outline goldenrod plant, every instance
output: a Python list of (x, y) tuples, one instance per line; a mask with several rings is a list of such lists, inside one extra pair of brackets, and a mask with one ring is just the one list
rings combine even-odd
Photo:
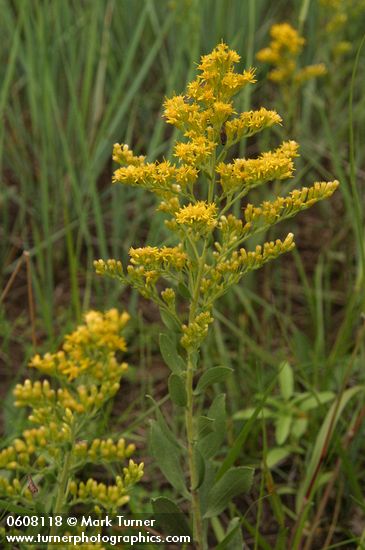
[[(130, 315), (111, 309), (104, 313), (97, 311), (90, 311), (85, 314), (85, 322), (72, 333), (66, 336), (60, 352), (34, 356), (29, 366), (46, 377), (35, 381), (27, 379), (21, 384), (17, 384), (14, 390), (15, 406), (29, 408), (28, 427), (11, 444), (0, 452), (0, 498), (8, 503), (7, 511), (17, 513), (21, 510), (29, 516), (67, 516), (75, 506), (77, 510), (103, 516), (106, 512), (113, 513), (128, 503), (130, 490), (143, 476), (143, 463), (137, 464), (131, 458), (135, 450), (135, 444), (127, 444), (123, 438), (95, 438), (95, 424), (104, 406), (119, 391), (121, 378), (129, 366), (118, 357), (127, 350), (123, 332)], [(104, 475), (100, 480), (89, 477), (91, 465), (106, 468), (115, 479), (113, 483), (106, 484)], [(46, 525), (31, 523), (38, 533), (44, 528), (50, 527), (50, 534), (59, 534), (60, 527), (54, 523)]]
[[(151, 448), (163, 473), (178, 493), (188, 501), (195, 545), (198, 550), (208, 549), (209, 526), (230, 505), (232, 498), (250, 489), (254, 469), (246, 465), (234, 467), (230, 461), (222, 463), (222, 445), (225, 439), (225, 395), (220, 393), (206, 411), (203, 407), (205, 391), (214, 383), (223, 381), (230, 372), (228, 367), (216, 367), (206, 370), (200, 356), (202, 345), (214, 320), (214, 306), (219, 298), (240, 282), (245, 275), (294, 248), (294, 238), (291, 232), (282, 239), (263, 243), (250, 250), (248, 243), (250, 238), (322, 200), (331, 196), (338, 186), (338, 181), (318, 182), (256, 205), (246, 202), (246, 196), (253, 189), (275, 180), (285, 180), (294, 176), (294, 160), (298, 155), (298, 145), (294, 140), (281, 143), (275, 150), (262, 152), (255, 158), (230, 158), (230, 153), (240, 141), (282, 122), (279, 113), (265, 108), (241, 113), (236, 112), (233, 99), (242, 89), (255, 83), (255, 69), (236, 72), (233, 66), (240, 61), (240, 56), (221, 42), (211, 53), (201, 58), (197, 76), (187, 87), (185, 93), (165, 99), (163, 118), (182, 132), (184, 139), (175, 143), (174, 152), (175, 161), (146, 162), (144, 156), (135, 156), (126, 144), (114, 145), (113, 158), (120, 166), (114, 173), (113, 182), (147, 189), (155, 195), (158, 203), (157, 210), (167, 217), (165, 221), (169, 234), (169, 245), (130, 248), (130, 262), (125, 271), (120, 260), (97, 260), (94, 265), (98, 274), (110, 276), (138, 290), (141, 295), (157, 304), (168, 331), (160, 336), (161, 353), (171, 372), (168, 382), (168, 390), (172, 402), (184, 412), (185, 433), (183, 442), (171, 429), (159, 410), (157, 421), (151, 425)], [(163, 497), (164, 510), (176, 511), (176, 505)], [(243, 215), (237, 216), (232, 213), (233, 206), (241, 208)], [(162, 508), (160, 500), (154, 499), (155, 510)]]

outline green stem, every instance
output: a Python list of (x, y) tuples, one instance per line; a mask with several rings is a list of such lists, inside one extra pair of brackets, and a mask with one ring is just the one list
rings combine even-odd
[[(67, 487), (69, 479), (69, 475), (70, 467), (73, 451), (73, 443), (71, 447), (64, 457), (63, 467), (59, 476), (58, 489), (57, 496), (53, 512), (53, 518), (58, 515), (62, 513), (67, 496)], [(54, 521), (50, 530), (50, 535), (53, 536), (56, 534), (57, 528)], [(54, 545), (50, 544), (50, 549), (52, 549)]]
[(200, 292), (201, 279), (202, 279), (206, 258), (207, 241), (205, 240), (201, 257), (200, 256), (197, 277), (195, 283), (195, 288), (192, 302), (190, 306), (189, 323), (193, 322), (198, 304)]
[[(201, 511), (201, 505), (198, 484), (199, 483), (195, 452), (196, 439), (196, 435), (194, 419), (194, 400), (193, 387), (194, 365), (192, 359), (192, 353), (188, 351), (185, 386), (187, 398), (187, 402), (185, 412), (185, 428), (187, 441), (189, 473), (190, 479), (190, 492), (192, 508), (193, 532), (193, 536), (196, 550), (207, 550), (206, 539)], [(199, 302), (201, 281), (203, 277), (207, 253), (207, 248), (209, 239), (205, 237), (201, 256), (197, 256), (197, 248), (193, 245), (194, 252), (197, 257), (197, 267), (196, 279), (190, 274), (190, 286), (192, 290), (192, 297), (189, 310), (189, 324), (193, 322), (195, 317)], [(213, 200), (215, 184), (215, 177), (216, 155), (215, 152), (212, 156), (210, 169), (207, 199), (209, 203)]]
[(197, 550), (206, 550), (203, 528), (203, 521), (201, 513), (201, 508), (199, 490), (197, 489), (198, 481), (198, 476), (194, 452), (195, 440), (194, 417), (193, 386), (193, 364), (189, 355), (188, 359), (186, 377), (186, 382), (187, 404), (185, 414), (185, 424), (187, 440), (188, 454), (188, 461), (190, 477), (190, 491), (192, 502), (193, 535)]
[[(187, 402), (185, 413), (185, 425), (188, 453), (188, 461), (190, 481), (190, 492), (192, 504), (193, 535), (197, 550), (206, 550), (207, 547), (204, 534), (203, 521), (201, 513), (201, 508), (200, 497), (198, 487), (198, 475), (194, 449), (195, 449), (196, 437), (194, 422), (194, 406), (193, 383), (194, 366), (192, 360), (191, 353), (188, 352), (185, 388), (186, 388)], [(192, 300), (190, 305), (189, 322), (193, 322), (198, 305), (200, 293), (199, 293), (201, 281), (203, 275), (206, 258), (207, 242), (205, 239), (202, 253), (199, 259), (198, 269)]]

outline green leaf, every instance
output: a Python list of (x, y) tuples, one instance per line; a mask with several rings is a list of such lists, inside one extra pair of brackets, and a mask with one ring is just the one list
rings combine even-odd
[[(13, 440), (15, 434), (21, 433), (27, 416), (25, 410), (15, 406), (15, 403), (13, 394), (10, 390), (4, 399), (3, 404), (3, 414), (4, 434), (2, 438), (2, 445), (11, 445), (11, 441)], [(5, 437), (9, 441), (4, 441)]]
[(185, 364), (182, 358), (177, 351), (176, 341), (171, 337), (165, 333), (161, 333), (159, 337), (159, 341), (160, 349), (162, 356), (165, 362), (172, 372), (179, 374), (185, 370)]
[(198, 417), (198, 440), (202, 439), (203, 438), (210, 433), (214, 432), (214, 423), (215, 423), (214, 419), (210, 418), (206, 416), (202, 416)]
[(298, 406), (301, 410), (305, 412), (311, 410), (320, 406), (321, 405), (330, 401), (334, 398), (335, 394), (331, 391), (325, 391), (314, 394), (316, 395), (310, 395), (300, 402)]
[(190, 291), (189, 290), (187, 286), (182, 283), (179, 283), (177, 289), (178, 293), (185, 299), (190, 299), (191, 297)]
[(170, 398), (172, 402), (179, 406), (184, 407), (186, 406), (187, 400), (185, 385), (182, 377), (175, 373), (172, 373), (168, 380), (168, 386)]
[(194, 490), (198, 489), (200, 487), (204, 480), (205, 474), (205, 460), (196, 445), (194, 449), (194, 454), (195, 466), (197, 471), (197, 475), (198, 477), (196, 485), (193, 489)]
[[(248, 408), (236, 412), (233, 416), (233, 420), (243, 420), (250, 419), (256, 412), (256, 408), (252, 407), (248, 407)], [(262, 407), (259, 414), (259, 418), (273, 418), (275, 415), (273, 411), (266, 407)]]
[(160, 309), (160, 315), (163, 322), (168, 329), (174, 332), (180, 332), (180, 326), (176, 319), (175, 318), (168, 310), (161, 308)]
[(30, 515), (32, 512), (33, 508), (26, 508), (22, 506), (17, 505), (7, 500), (0, 499), (0, 505), (2, 509), (2, 512), (6, 513), (9, 512), (16, 514), (23, 515)]
[(191, 530), (187, 518), (173, 501), (166, 497), (158, 497), (151, 500), (155, 518), (159, 527), (161, 526), (166, 533), (170, 535), (191, 535)]
[(208, 496), (207, 510), (204, 516), (206, 518), (217, 516), (225, 509), (234, 497), (240, 494), (245, 493), (249, 490), (252, 484), (254, 469), (249, 467), (243, 467), (232, 468), (225, 473), (213, 486)]
[(279, 417), (275, 423), (276, 427), (275, 436), (276, 441), (278, 445), (282, 445), (286, 440), (290, 432), (291, 423), (292, 421), (292, 417), (287, 415), (284, 415)]
[(215, 548), (215, 550), (241, 550), (245, 547), (242, 535), (241, 526), (241, 522), (240, 518), (236, 517), (231, 520), (228, 526), (225, 536)]
[(163, 433), (169, 440), (172, 445), (176, 446), (178, 450), (177, 452), (181, 452), (181, 447), (174, 434), (168, 425), (158, 404), (153, 398), (152, 396), (148, 395), (146, 396), (153, 402), (155, 409), (156, 418), (158, 425)]
[(306, 432), (308, 424), (308, 422), (307, 418), (299, 418), (295, 420), (293, 420), (290, 432), (294, 438), (298, 439)]
[(184, 475), (180, 463), (180, 454), (178, 449), (165, 435), (156, 421), (151, 421), (150, 438), (151, 451), (153, 456), (156, 460), (159, 467), (166, 478), (175, 489), (181, 494), (186, 497), (189, 497), (185, 485)]
[(288, 362), (283, 362), (279, 367), (280, 371), (279, 372), (279, 383), (282, 396), (285, 400), (289, 400), (292, 396), (294, 392), (294, 383), (293, 372), (291, 367)]
[(210, 385), (224, 381), (233, 371), (233, 369), (226, 367), (221, 367), (213, 367), (205, 371), (200, 378), (194, 393), (197, 394), (201, 393), (204, 389)]
[(277, 448), (270, 449), (267, 454), (266, 461), (267, 467), (270, 469), (289, 456), (291, 452), (290, 448), (286, 447), (275, 447)]
[(214, 420), (214, 431), (208, 434), (198, 442), (199, 450), (205, 458), (212, 458), (221, 447), (226, 435), (226, 421), (225, 398), (225, 394), (219, 394), (214, 400), (208, 411), (208, 417)]

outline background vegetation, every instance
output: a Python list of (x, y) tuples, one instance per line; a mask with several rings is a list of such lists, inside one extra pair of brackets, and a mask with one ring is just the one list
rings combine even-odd
[[(283, 136), (297, 140), (301, 147), (295, 182), (339, 179), (342, 185), (334, 197), (288, 223), (296, 236), (297, 250), (251, 277), (222, 300), (203, 358), (208, 366), (225, 365), (235, 369), (226, 389), (229, 406), (228, 443), (235, 448), (238, 462), (256, 466), (255, 488), (247, 499), (237, 502), (247, 544), (253, 548), (274, 548), (283, 523), (302, 533), (308, 548), (365, 548), (364, 425), (364, 338), (362, 315), (365, 306), (364, 191), (364, 50), (359, 50), (365, 21), (365, 7), (360, 0), (345, 0), (328, 9), (317, 0), (196, 0), (166, 1), (148, 0), (51, 1), (1, 0), (0, 159), (1, 169), (0, 288), (4, 289), (0, 312), (2, 389), (5, 402), (3, 417), (4, 441), (22, 429), (23, 418), (13, 408), (12, 386), (21, 378), (32, 353), (56, 349), (64, 334), (78, 323), (85, 308), (127, 307), (131, 315), (128, 362), (132, 365), (113, 413), (120, 430), (136, 442), (148, 467), (137, 499), (168, 492), (148, 454), (146, 430), (154, 409), (145, 394), (163, 401), (166, 391), (166, 371), (158, 350), (159, 321), (157, 312), (131, 292), (95, 276), (91, 261), (100, 257), (125, 258), (130, 244), (161, 243), (165, 233), (148, 194), (110, 184), (112, 169), (111, 152), (114, 141), (130, 143), (135, 152), (147, 153), (149, 160), (169, 156), (174, 136), (160, 116), (163, 97), (181, 91), (194, 74), (200, 55), (208, 52), (222, 39), (242, 55), (242, 67), (257, 66), (258, 84), (242, 97), (242, 109), (264, 106), (278, 111), (285, 121), (282, 129), (260, 138), (260, 149), (276, 145)], [(325, 62), (329, 74), (309, 82), (286, 104), (280, 90), (266, 79), (267, 67), (255, 63), (255, 53), (268, 43), (271, 24), (286, 21), (300, 29), (307, 41), (301, 63)], [(310, 484), (314, 474), (320, 484), (314, 496), (311, 524), (295, 512), (296, 493)], [(306, 392), (333, 392), (331, 401), (300, 412), (294, 398)], [(280, 390), (279, 366), (286, 360), (294, 372), (293, 394)], [(325, 27), (342, 5), (348, 20), (331, 30)], [(299, 416), (308, 419), (308, 429), (297, 439), (292, 421)], [(259, 398), (269, 388), (273, 414), (259, 415), (264, 403)], [(242, 145), (240, 153), (254, 155), (259, 148), (254, 139)], [(352, 48), (344, 55), (336, 55), (336, 43), (348, 40)], [(255, 406), (259, 421), (248, 423), (244, 409)], [(278, 440), (278, 418), (289, 435)], [(281, 455), (268, 460), (269, 449), (281, 448)], [(274, 185), (275, 194), (283, 190)]]

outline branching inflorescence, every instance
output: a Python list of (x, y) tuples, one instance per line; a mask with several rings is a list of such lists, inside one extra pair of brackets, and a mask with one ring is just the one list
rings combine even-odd
[[(168, 214), (167, 226), (175, 235), (177, 246), (134, 248), (130, 250), (130, 263), (125, 274), (120, 262), (113, 260), (94, 262), (97, 272), (115, 277), (137, 288), (144, 296), (152, 299), (163, 309), (167, 309), (177, 319), (175, 292), (179, 284), (186, 284), (191, 298), (198, 292), (199, 298), (194, 309), (194, 318), (202, 312), (210, 311), (214, 300), (251, 270), (259, 268), (266, 262), (292, 249), (294, 244), (292, 235), (249, 251), (241, 246), (250, 236), (294, 215), (321, 200), (330, 196), (338, 186), (338, 182), (317, 182), (311, 187), (292, 192), (286, 197), (280, 197), (257, 206), (246, 204), (242, 220), (230, 213), (234, 203), (244, 198), (251, 189), (274, 180), (282, 180), (293, 177), (294, 158), (298, 156), (298, 145), (293, 141), (283, 142), (275, 151), (265, 152), (253, 159), (235, 159), (229, 163), (224, 162), (229, 149), (240, 140), (281, 122), (279, 114), (264, 108), (236, 115), (232, 99), (243, 88), (256, 82), (252, 68), (240, 74), (234, 72), (233, 65), (239, 61), (239, 55), (221, 43), (212, 53), (203, 57), (199, 68), (200, 74), (188, 86), (186, 93), (166, 100), (164, 115), (167, 122), (174, 125), (182, 131), (186, 139), (176, 143), (174, 150), (177, 163), (167, 161), (147, 163), (144, 156), (134, 156), (127, 145), (114, 145), (113, 159), (122, 166), (114, 172), (113, 181), (150, 190), (159, 197), (159, 210)], [(171, 282), (168, 301), (156, 284), (161, 279)], [(204, 260), (199, 276), (193, 271), (200, 263), (203, 256)]]

